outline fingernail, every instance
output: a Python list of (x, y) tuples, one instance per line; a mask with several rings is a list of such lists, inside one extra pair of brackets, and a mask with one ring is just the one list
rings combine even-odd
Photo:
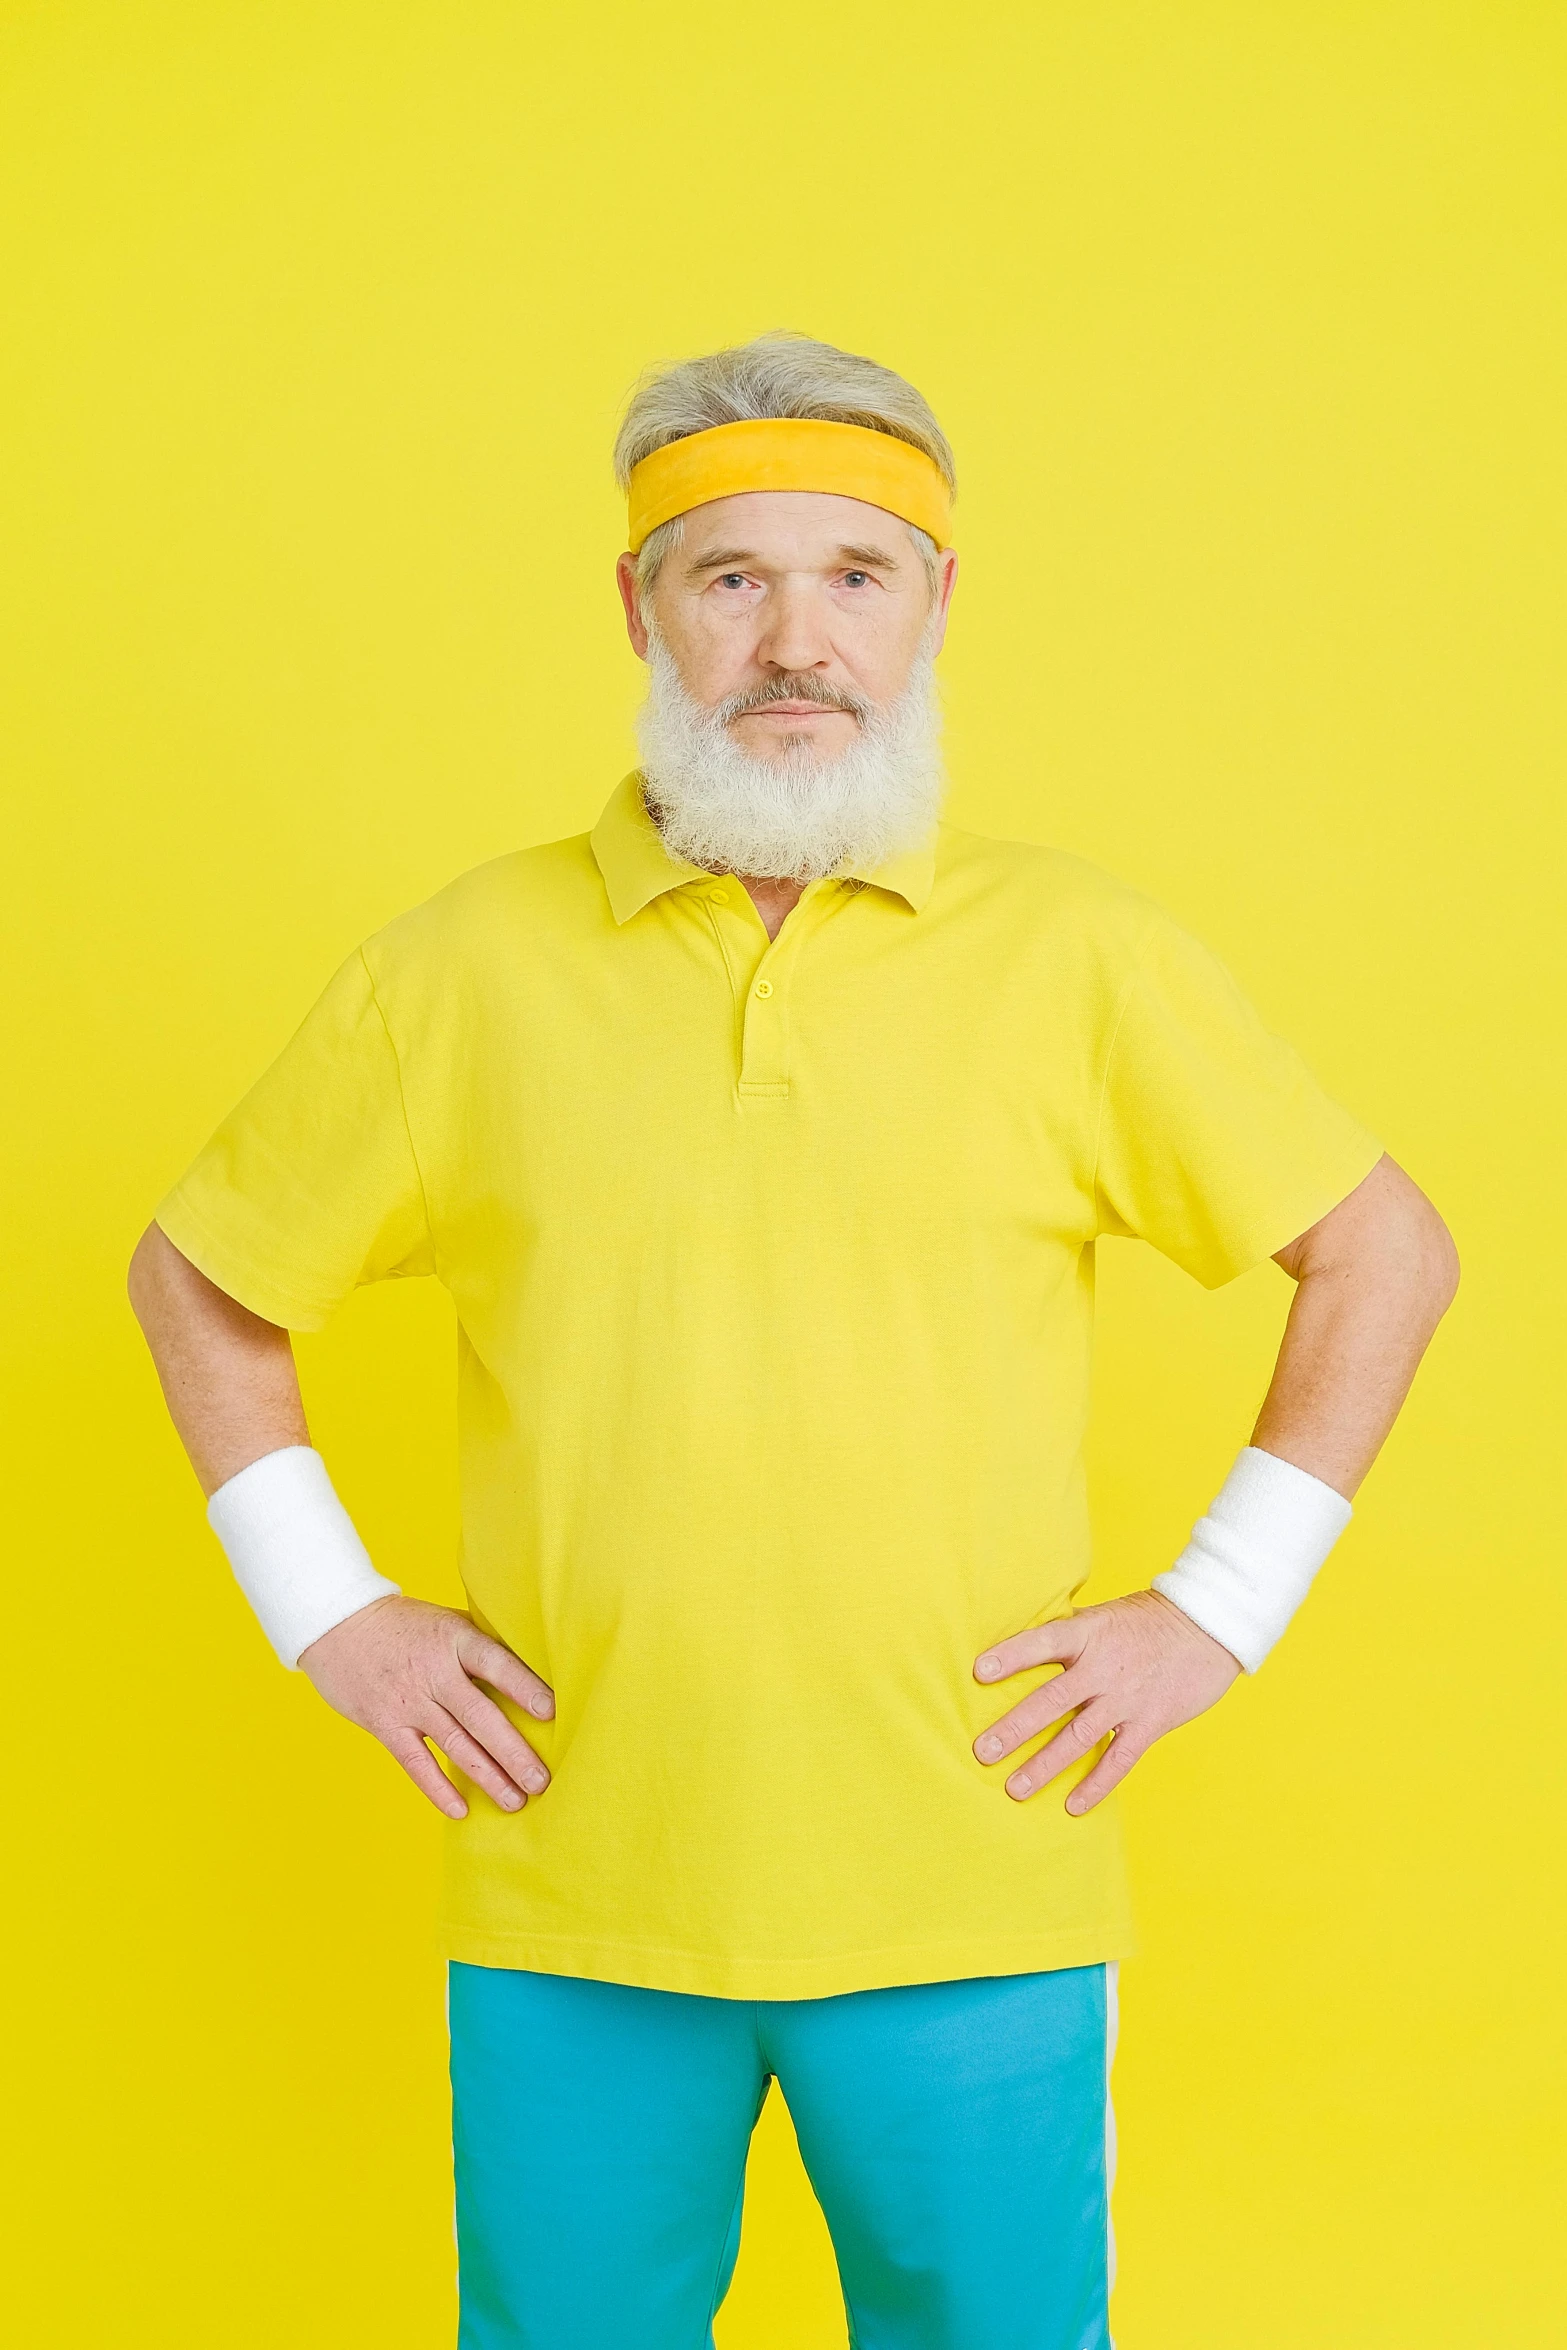
[(975, 1668), (978, 1677), (989, 1680), (998, 1677), (1001, 1669), (999, 1659), (993, 1656), (984, 1656), (979, 1659)]
[(998, 1759), (1004, 1751), (1003, 1743), (999, 1736), (988, 1734), (978, 1741), (976, 1750), (979, 1756), (986, 1760)]
[(532, 1792), (542, 1792), (548, 1783), (548, 1774), (540, 1769), (526, 1773), (524, 1783)]
[(531, 1700), (531, 1711), (538, 1718), (547, 1719), (552, 1717), (554, 1712), (553, 1699), (539, 1694)]
[(1087, 1808), (1086, 1804), (1080, 1797), (1073, 1795), (1067, 1799), (1065, 1809), (1075, 1816), (1080, 1816)]
[(525, 1800), (523, 1796), (514, 1790), (507, 1790), (500, 1798), (503, 1807), (510, 1811), (516, 1811), (523, 1807)]
[(1007, 1792), (1014, 1797), (1022, 1797), (1028, 1793), (1028, 1784), (1026, 1780), (1020, 1773), (1010, 1778), (1006, 1783)]

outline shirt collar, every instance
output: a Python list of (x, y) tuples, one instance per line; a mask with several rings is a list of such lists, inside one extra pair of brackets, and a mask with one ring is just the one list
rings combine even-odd
[(640, 776), (635, 770), (620, 781), (590, 835), (590, 845), (602, 875), (615, 921), (623, 925), (660, 894), (699, 880), (712, 880), (703, 869), (670, 853), (645, 807)]
[(934, 885), (936, 857), (936, 836), (934, 830), (927, 840), (916, 848), (902, 852), (876, 866), (854, 866), (847, 868), (841, 877), (869, 883), (903, 898), (913, 912), (921, 911), (930, 897)]
[[(615, 922), (622, 925), (665, 892), (712, 878), (703, 868), (671, 854), (646, 809), (639, 772), (634, 771), (621, 780), (590, 835), (590, 845), (603, 878)], [(871, 884), (900, 896), (917, 913), (932, 894), (935, 872), (935, 834), (925, 843), (874, 866), (851, 866), (836, 878)]]

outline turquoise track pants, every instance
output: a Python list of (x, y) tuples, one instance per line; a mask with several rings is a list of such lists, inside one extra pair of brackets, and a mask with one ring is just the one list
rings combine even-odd
[(746, 2149), (770, 2079), (778, 2079), (834, 2243), (854, 2350), (1108, 2350), (1108, 2061), (1113, 2031), (1113, 1970), (1093, 1967), (761, 2003), (646, 1990), (574, 1978), (453, 1964), (449, 1988), (463, 2350), (710, 2350), (712, 2322), (736, 2261)]

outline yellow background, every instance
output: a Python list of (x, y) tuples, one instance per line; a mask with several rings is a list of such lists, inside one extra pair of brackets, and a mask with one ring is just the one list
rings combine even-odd
[[(472, 862), (589, 823), (625, 764), (638, 681), (609, 583), (621, 528), (606, 455), (619, 400), (641, 364), (786, 323), (880, 355), (927, 390), (960, 451), (963, 579), (945, 670), (955, 811), (974, 826), (1064, 842), (1156, 894), (1202, 936), (1448, 1211), (1467, 1262), (1462, 1297), (1320, 1593), (1265, 1674), (1142, 1767), (1127, 1798), (1144, 1948), (1124, 1977), (1121, 2350), (1455, 2350), (1553, 2337), (1561, 2182), (1561, 999), (1564, 17), (1555, 6), (1069, 5), (513, 6), (380, 0), (141, 0), (0, 12), (3, 434), (5, 1356), (7, 2068), (16, 2072), (0, 2322), (18, 2343), (416, 2350), (450, 2341), (451, 2267), (432, 1821), (390, 1763), (272, 1664), (209, 1538), (122, 1297), (122, 1265), (151, 1205), (359, 937)], [(1286, 1297), (1271, 1267), (1211, 1299), (1145, 1252), (1106, 1248), (1094, 1482), (1103, 1593), (1165, 1565), (1249, 1426)], [(364, 1296), (301, 1355), (315, 1429), (381, 1563), (426, 1595), (452, 1591), (451, 1322), (425, 1284)], [(843, 2341), (825, 2249), (776, 2106), (758, 2144), (751, 2220), (722, 2350), (824, 2350)]]

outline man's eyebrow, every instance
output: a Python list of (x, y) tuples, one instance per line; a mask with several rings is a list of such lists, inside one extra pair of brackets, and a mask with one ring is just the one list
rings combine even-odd
[(742, 548), (734, 548), (694, 558), (686, 567), (688, 576), (694, 576), (704, 571), (747, 567), (757, 562), (756, 551)]
[[(686, 566), (687, 577), (695, 577), (705, 572), (752, 567), (759, 561), (755, 550), (736, 547), (696, 556)], [(890, 549), (867, 544), (846, 544), (837, 547), (836, 554), (838, 561), (866, 567), (897, 569), (899, 557)]]

